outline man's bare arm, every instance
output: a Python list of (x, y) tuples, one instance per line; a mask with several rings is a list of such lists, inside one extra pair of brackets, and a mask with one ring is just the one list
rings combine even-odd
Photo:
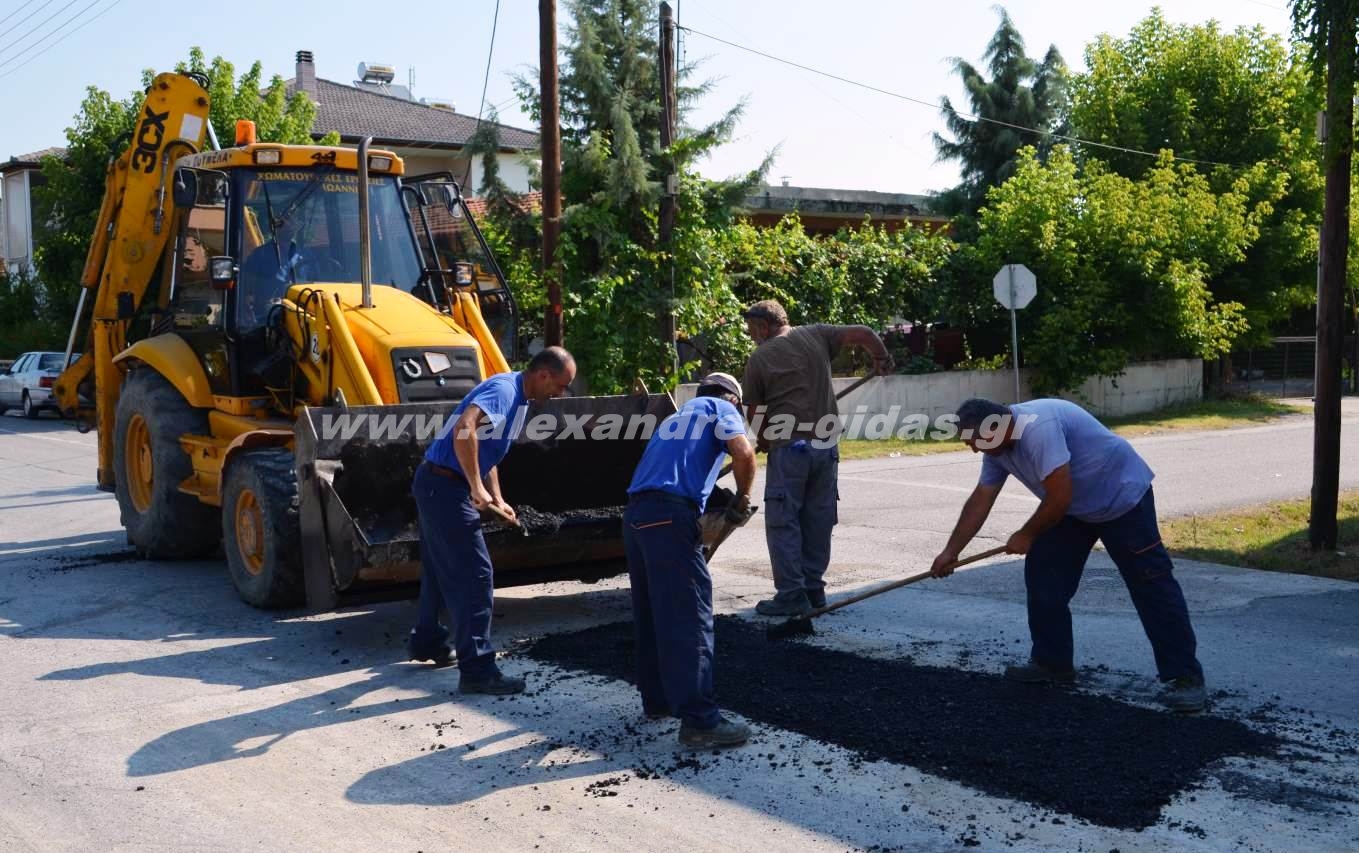
[(957, 560), (963, 548), (973, 539), (988, 517), (1003, 485), (990, 485), (978, 484), (965, 503), (946, 546), (935, 559), (930, 572), (936, 577), (945, 577), (953, 573), (951, 565)]
[(869, 327), (860, 325), (838, 326), (839, 336), (838, 347), (855, 346), (864, 349), (873, 357), (876, 371), (881, 374), (886, 374), (892, 370), (892, 360), (889, 353), (878, 334)]
[(473, 403), (467, 406), (454, 425), (453, 440), (454, 453), (461, 467), (471, 492), (471, 498), (475, 507), (481, 510), (495, 501), (488, 491), (479, 476), (479, 448), (476, 430), (484, 418), (484, 412)]
[(1038, 508), (1021, 529), (1012, 535), (1006, 545), (1007, 553), (1018, 554), (1027, 554), (1034, 539), (1060, 522), (1068, 512), (1072, 498), (1072, 483), (1069, 464), (1063, 464), (1043, 480), (1044, 496)]

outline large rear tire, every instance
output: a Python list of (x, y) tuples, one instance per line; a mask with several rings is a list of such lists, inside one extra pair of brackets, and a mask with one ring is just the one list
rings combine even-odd
[(299, 501), (293, 454), (286, 449), (268, 448), (241, 452), (232, 457), (225, 473), (222, 498), (222, 538), (232, 580), (244, 601), (261, 608), (282, 608), (302, 605), (305, 595), (301, 563)]
[(193, 408), (171, 383), (152, 369), (133, 369), (124, 383), (115, 416), (114, 455), (115, 491), (129, 543), (144, 557), (155, 559), (179, 559), (203, 557), (216, 550), (220, 537), (218, 510), (179, 490), (179, 485), (193, 474), (192, 462), (179, 443), (185, 434), (209, 434), (207, 410)]

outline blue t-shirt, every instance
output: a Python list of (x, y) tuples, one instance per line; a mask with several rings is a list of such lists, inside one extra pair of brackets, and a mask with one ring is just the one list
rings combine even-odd
[(1041, 482), (1059, 467), (1069, 463), (1072, 482), (1072, 501), (1067, 514), (1086, 522), (1104, 522), (1120, 517), (1138, 504), (1152, 483), (1154, 473), (1125, 439), (1111, 432), (1080, 406), (1065, 400), (1041, 399), (1009, 407), (1015, 417), (1035, 416), (1023, 426), (1016, 444), (999, 455), (984, 457), (980, 479), (982, 485), (1001, 485), (1011, 473), (1041, 499), (1046, 494)]
[(478, 385), (463, 399), (445, 425), (444, 429), (427, 450), (424, 458), (431, 463), (450, 468), (465, 476), (453, 448), (454, 426), (458, 418), (469, 405), (475, 404), (485, 415), (491, 426), (478, 429), (478, 463), (481, 479), (485, 478), (491, 469), (502, 460), (523, 428), (526, 412), (522, 373), (508, 372), (491, 376)]
[(657, 489), (696, 501), (701, 513), (713, 488), (726, 453), (726, 442), (737, 435), (745, 435), (745, 421), (736, 407), (725, 400), (713, 397), (702, 397), (691, 400), (657, 426), (635, 471), (628, 494)]

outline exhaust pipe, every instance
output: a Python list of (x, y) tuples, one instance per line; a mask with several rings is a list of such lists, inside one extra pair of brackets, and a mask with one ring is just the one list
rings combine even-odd
[(373, 140), (372, 136), (363, 138), (358, 149), (358, 173), (359, 233), (362, 294), (362, 308), (373, 309), (372, 290), (370, 230), (369, 213), (369, 184), (368, 151)]

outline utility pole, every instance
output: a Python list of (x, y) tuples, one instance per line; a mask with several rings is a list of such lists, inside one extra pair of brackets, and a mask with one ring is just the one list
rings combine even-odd
[[(673, 231), (677, 214), (678, 172), (673, 156), (669, 160), (670, 171), (665, 175), (659, 215), (659, 239), (662, 249), (671, 254), (668, 282), (662, 286), (659, 315), (661, 341), (665, 343), (669, 358), (663, 369), (672, 376), (678, 369), (678, 355), (676, 345), (676, 319), (674, 311), (674, 286)], [(676, 95), (675, 22), (670, 4), (663, 1), (660, 5), (660, 31), (659, 62), (661, 77), (662, 119), (660, 134), (661, 147), (668, 151), (675, 141), (677, 118)]]
[(542, 157), (543, 277), (547, 292), (547, 306), (544, 321), (544, 338), (546, 346), (561, 346), (563, 342), (563, 326), (561, 288), (555, 257), (561, 214), (561, 185), (560, 128), (557, 51), (556, 12), (555, 0), (539, 0), (540, 42), (541, 153)]
[(1327, 113), (1325, 155), (1325, 201), (1322, 229), (1317, 309), (1316, 368), (1314, 419), (1314, 451), (1309, 540), (1313, 550), (1336, 550), (1338, 534), (1337, 521), (1340, 453), (1341, 360), (1344, 340), (1344, 296), (1349, 236), (1350, 174), (1353, 145), (1356, 33), (1356, 18), (1346, 13), (1347, 3), (1319, 4), (1318, 13), (1330, 17), (1326, 24)]

